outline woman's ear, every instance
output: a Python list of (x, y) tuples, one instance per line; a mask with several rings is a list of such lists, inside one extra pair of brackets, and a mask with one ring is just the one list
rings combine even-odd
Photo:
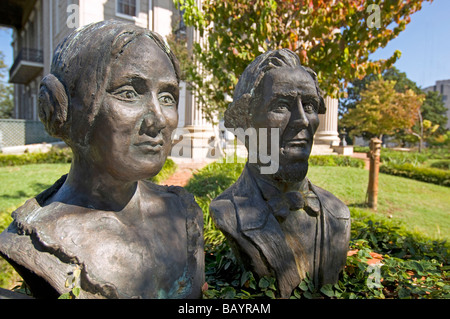
[(67, 121), (68, 113), (68, 105), (69, 103), (67, 94), (64, 85), (53, 74), (49, 74), (42, 79), (40, 87), (38, 108), (39, 112), (39, 116), (49, 134), (55, 137), (63, 138), (66, 134), (64, 127)]

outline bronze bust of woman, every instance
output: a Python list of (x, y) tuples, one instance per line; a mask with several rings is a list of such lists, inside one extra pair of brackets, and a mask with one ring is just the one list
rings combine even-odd
[(73, 159), (70, 171), (47, 190), (27, 202), (13, 213), (14, 222), (0, 235), (0, 254), (14, 266), (37, 298), (57, 297), (70, 290), (65, 282), (73, 280), (81, 290), (80, 298), (196, 298), (201, 296), (201, 288), (204, 282), (203, 229), (202, 213), (193, 196), (180, 187), (156, 185), (146, 180), (160, 172), (171, 149), (171, 136), (178, 123), (179, 69), (177, 60), (159, 35), (134, 25), (111, 20), (89, 25), (73, 32), (55, 50), (50, 74), (42, 80), (39, 99), (39, 115), (49, 133), (64, 140), (73, 149)]

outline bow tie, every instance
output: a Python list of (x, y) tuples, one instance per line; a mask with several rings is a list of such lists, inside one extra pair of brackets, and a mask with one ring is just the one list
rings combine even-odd
[(315, 217), (319, 215), (320, 211), (320, 205), (319, 201), (317, 197), (312, 191), (308, 191), (304, 196), (299, 192), (293, 192), (281, 193), (277, 196), (269, 199), (266, 199), (269, 206), (272, 208), (274, 216), (283, 220), (287, 217), (290, 211), (296, 211), (301, 209), (305, 210), (308, 215)]
[(293, 191), (284, 193), (280, 191), (273, 186), (264, 181), (256, 181), (261, 191), (263, 197), (271, 208), (275, 217), (280, 220), (284, 220), (289, 215), (290, 211), (296, 211), (301, 209), (305, 210), (308, 215), (315, 217), (319, 215), (320, 211), (320, 203), (316, 194), (308, 188), (309, 183), (305, 184), (306, 188), (303, 192)]

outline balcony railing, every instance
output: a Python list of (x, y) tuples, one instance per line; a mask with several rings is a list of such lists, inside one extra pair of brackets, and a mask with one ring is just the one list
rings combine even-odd
[[(23, 48), (16, 57), (14, 62), (10, 70), (10, 81), (13, 83), (25, 83), (33, 78), (43, 67), (43, 52), (44, 51), (30, 48)], [(21, 69), (22, 64), (26, 68)]]

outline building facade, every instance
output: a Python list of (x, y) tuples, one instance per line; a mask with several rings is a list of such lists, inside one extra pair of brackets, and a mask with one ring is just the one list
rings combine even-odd
[[(185, 28), (182, 23), (181, 14), (175, 7), (173, 0), (3, 0), (0, 9), (0, 25), (5, 25), (14, 28), (12, 45), (15, 59), (10, 71), (10, 82), (14, 83), (15, 101), (15, 118), (34, 121), (39, 121), (37, 106), (39, 86), (42, 78), (50, 72), (50, 67), (54, 49), (70, 32), (79, 27), (95, 22), (111, 19), (129, 21), (138, 25), (156, 32), (165, 37), (174, 32), (182, 32), (186, 37), (189, 46), (202, 40), (192, 28)], [(201, 109), (195, 102), (195, 98), (186, 88), (185, 83), (181, 83), (181, 91), (179, 107), (179, 125), (180, 131), (184, 138), (190, 142), (191, 151), (189, 153), (191, 158), (201, 158), (211, 154), (211, 149), (216, 147), (221, 136), (219, 127), (214, 127), (204, 119)], [(321, 145), (319, 153), (323, 150), (329, 153), (331, 145), (339, 144), (337, 129), (337, 100), (327, 99), (327, 114), (321, 116), (321, 125), (316, 135), (316, 144)], [(197, 0), (200, 6), (202, 0)]]
[(442, 97), (443, 103), (447, 110), (447, 117), (448, 119), (446, 127), (448, 129), (450, 129), (450, 79), (446, 79), (448, 80), (444, 80), (436, 81), (435, 85), (428, 87), (424, 89), (425, 92), (430, 91), (435, 91), (439, 92)]

